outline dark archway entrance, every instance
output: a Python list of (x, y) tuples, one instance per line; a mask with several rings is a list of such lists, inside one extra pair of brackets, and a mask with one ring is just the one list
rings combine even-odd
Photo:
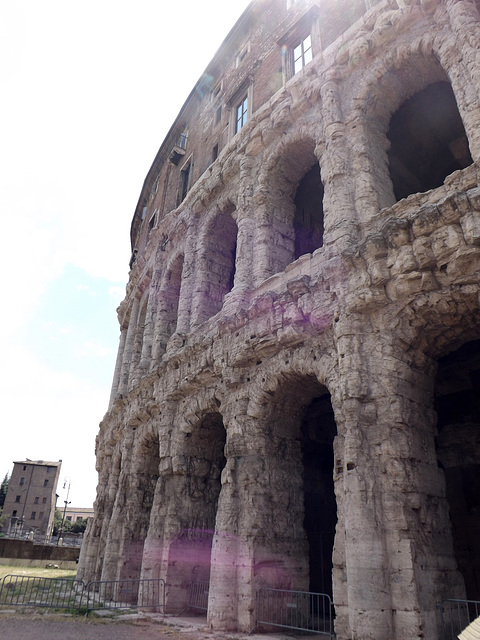
[(387, 135), (391, 143), (391, 147), (388, 153), (390, 172), (395, 196), (398, 201), (413, 193), (424, 192), (441, 186), (445, 178), (455, 170), (462, 169), (473, 163), (466, 135), (451, 85), (447, 82), (436, 82), (423, 89), (404, 102), (392, 117)]
[(435, 390), (435, 406), (438, 416), (438, 426), (437, 447), (439, 463), (445, 472), (448, 502), (449, 502), (455, 554), (459, 569), (464, 578), (468, 599), (480, 600), (480, 341), (467, 343), (438, 361), (438, 371)]
[(324, 593), (332, 596), (332, 559), (337, 513), (333, 476), (334, 461), (333, 442), (337, 431), (330, 396), (329, 393), (313, 400), (306, 410), (302, 422), (302, 452), (304, 471), (304, 502), (305, 508), (304, 525), (309, 547), (309, 561), (310, 591)]
[(299, 182), (294, 199), (295, 209), (294, 225), (295, 241), (294, 257), (295, 259), (307, 253), (312, 253), (317, 249), (323, 245), (324, 222), (323, 203), (324, 188), (321, 180), (320, 167), (316, 162), (303, 177)]

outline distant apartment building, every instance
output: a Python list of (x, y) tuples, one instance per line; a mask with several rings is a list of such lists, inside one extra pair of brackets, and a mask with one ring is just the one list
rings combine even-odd
[(56, 492), (61, 465), (61, 460), (57, 462), (49, 462), (41, 460), (33, 461), (28, 459), (24, 461), (15, 462), (4, 505), (3, 514), (7, 516), (6, 527), (11, 534), (20, 534), (33, 531), (50, 535), (52, 531), (56, 502)]
[(65, 511), (65, 520), (70, 522), (73, 524), (81, 519), (86, 519), (93, 518), (94, 512), (94, 508), (83, 508), (67, 507)]

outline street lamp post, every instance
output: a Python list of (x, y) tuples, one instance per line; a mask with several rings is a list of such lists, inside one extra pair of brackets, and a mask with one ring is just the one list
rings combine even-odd
[(64, 525), (66, 514), (67, 506), (71, 503), (68, 501), (70, 489), (70, 482), (71, 484), (70, 478), (68, 478), (66, 479), (65, 479), (63, 488), (65, 489), (66, 484), (68, 479), (68, 487), (66, 499), (64, 501), (64, 507), (60, 530), (58, 534), (57, 545), (58, 545), (60, 539), (63, 534)]

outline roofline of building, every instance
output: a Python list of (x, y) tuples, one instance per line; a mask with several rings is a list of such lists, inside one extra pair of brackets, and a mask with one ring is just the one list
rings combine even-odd
[(32, 460), (27, 459), (23, 461), (14, 461), (13, 464), (33, 465), (40, 466), (54, 466), (58, 467), (62, 464), (62, 460), (53, 462), (53, 461), (36, 460), (38, 461)]

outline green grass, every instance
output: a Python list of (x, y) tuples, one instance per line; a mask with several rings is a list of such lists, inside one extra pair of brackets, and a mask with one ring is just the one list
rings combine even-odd
[(36, 567), (0, 566), (0, 582), (6, 575), (29, 576), (47, 578), (60, 578), (73, 579), (76, 574), (76, 570), (66, 569), (60, 569)]

